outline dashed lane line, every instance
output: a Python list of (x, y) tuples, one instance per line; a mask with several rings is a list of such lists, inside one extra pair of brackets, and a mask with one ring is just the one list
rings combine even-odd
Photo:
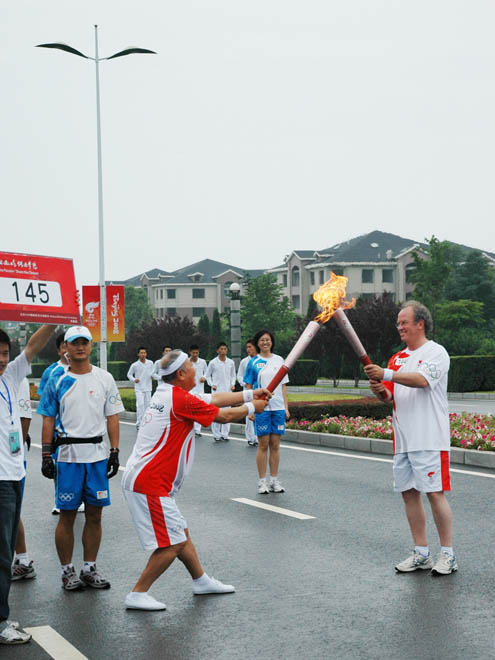
[(315, 519), (315, 517), (272, 505), (257, 501), (246, 498), (231, 498), (231, 500), (237, 502), (270, 511), (298, 519), (303, 520)]
[(31, 634), (33, 639), (49, 656), (55, 660), (88, 660), (88, 658), (81, 653), (71, 644), (50, 626), (39, 626), (24, 629), (26, 632)]

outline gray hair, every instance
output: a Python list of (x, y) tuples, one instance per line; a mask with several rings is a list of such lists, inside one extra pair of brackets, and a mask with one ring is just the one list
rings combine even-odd
[[(182, 353), (181, 349), (175, 349), (165, 354), (160, 363), (160, 368), (165, 369), (171, 365)], [(168, 383), (175, 381), (177, 377), (177, 372), (184, 366), (182, 365), (178, 369), (171, 373), (163, 376), (162, 377), (163, 382)]]
[(433, 330), (433, 321), (432, 316), (430, 312), (426, 306), (419, 302), (414, 300), (408, 300), (401, 305), (401, 310), (411, 307), (413, 310), (414, 318), (414, 322), (417, 323), (421, 320), (425, 321), (424, 322), (424, 326), (425, 334), (428, 337)]

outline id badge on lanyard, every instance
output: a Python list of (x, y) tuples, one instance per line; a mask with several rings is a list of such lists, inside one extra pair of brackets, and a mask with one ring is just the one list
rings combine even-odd
[(8, 407), (10, 423), (11, 427), (9, 431), (9, 447), (12, 455), (16, 455), (21, 451), (21, 447), (19, 430), (15, 429), (14, 426), (13, 413), (12, 402), (9, 389), (2, 377), (2, 383), (4, 386), (7, 398), (0, 389), (0, 396), (5, 402)]

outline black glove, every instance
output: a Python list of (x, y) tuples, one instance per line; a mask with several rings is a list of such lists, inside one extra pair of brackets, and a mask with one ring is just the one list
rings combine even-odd
[(107, 462), (107, 478), (109, 479), (117, 475), (119, 468), (119, 450), (115, 448), (112, 448)]
[(31, 439), (29, 433), (26, 434), (25, 443), (29, 452), (31, 445)]
[(44, 476), (49, 479), (54, 479), (56, 475), (56, 470), (55, 465), (51, 456), (47, 455), (46, 456), (42, 456), (42, 460), (41, 471)]

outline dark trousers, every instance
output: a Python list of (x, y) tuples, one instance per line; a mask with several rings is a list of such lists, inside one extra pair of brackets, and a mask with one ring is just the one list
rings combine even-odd
[(9, 614), (8, 598), (11, 584), (12, 566), (13, 558), (16, 544), (21, 508), (21, 481), (6, 481), (0, 480), (0, 623), (8, 618)]

